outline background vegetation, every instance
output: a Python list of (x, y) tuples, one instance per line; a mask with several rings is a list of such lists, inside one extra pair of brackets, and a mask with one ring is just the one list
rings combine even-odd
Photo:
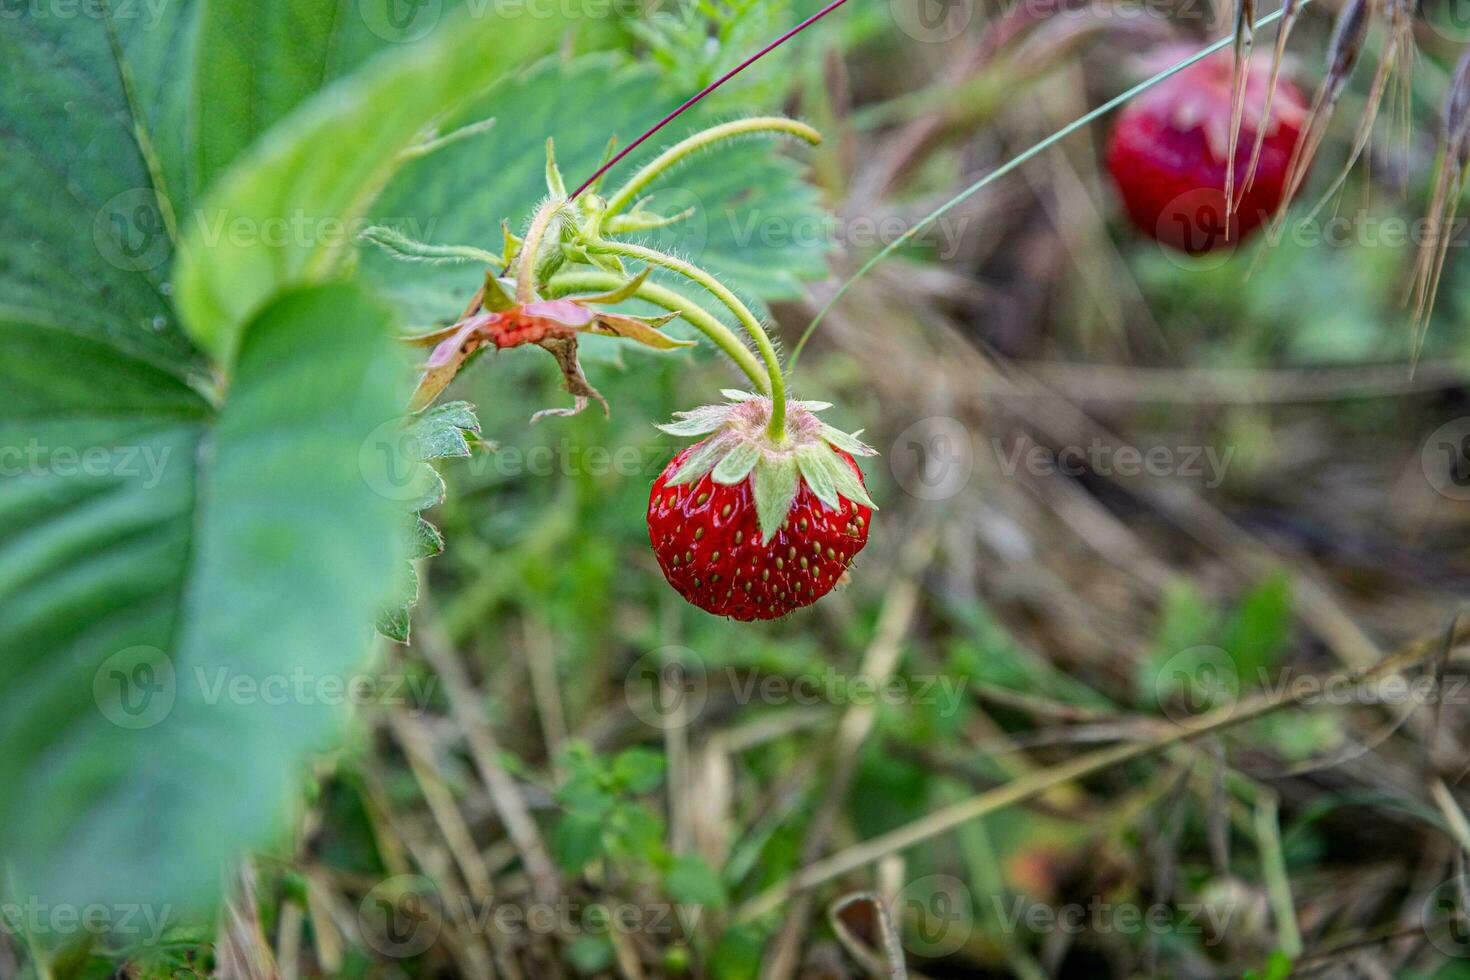
[[(567, 399), (544, 355), (519, 350), (478, 360), (448, 393), (477, 409), (476, 451), (438, 462), (448, 493), (428, 515), (448, 547), (421, 568), (411, 644), (380, 644), (365, 675), (361, 637), (406, 556), (393, 535), (408, 499), (370, 434), (400, 410), (409, 374), (387, 338), (456, 315), (483, 272), (473, 264), (407, 264), (351, 236), (365, 223), (496, 251), (542, 197), (546, 138), (570, 180), (816, 5), (747, 0), (558, 19), (417, 6), (407, 21), (350, 5), (163, 4), (131, 18), (59, 15), (47, 5), (0, 19), (0, 169), (13, 184), (0, 218), (0, 447), (40, 442), (49, 466), (1, 482), (0, 848), (10, 868), (0, 976), (715, 977), (967, 976), (1470, 976), (1463, 924), (1465, 710), (1453, 616), (1470, 575), (1462, 438), (1470, 436), (1465, 273), (1456, 245), (1417, 370), (1401, 295), (1414, 250), (1397, 239), (1426, 209), (1439, 109), (1467, 31), (1437, 2), (1421, 9), (1408, 152), (1385, 124), (1372, 159), (1306, 230), (1197, 260), (1170, 255), (1126, 227), (1098, 166), (1106, 126), (1083, 131), (966, 202), (855, 286), (824, 320), (802, 360), (797, 395), (835, 401), (831, 420), (884, 450), (866, 474), (881, 513), (849, 587), (802, 614), (766, 626), (721, 622), (683, 604), (657, 574), (643, 521), (648, 484), (678, 447), (649, 424), (711, 399), (734, 375), (707, 350), (654, 354), (588, 341), (583, 362), (613, 411), (527, 424), (531, 412)], [(863, 259), (959, 189), (1137, 79), (1132, 58), (1163, 40), (1221, 37), (1231, 14), (1194, 3), (945, 7), (946, 20), (858, 0), (723, 90), (661, 142), (733, 114), (790, 112), (827, 135), (814, 151), (753, 142), (691, 162), (655, 200), (699, 213), (660, 235), (768, 310), (787, 347)], [(376, 679), (366, 706), (331, 712), (305, 698), (206, 701), (185, 681), (163, 720), (122, 727), (92, 678), (114, 668)], [(61, 474), (56, 449), (107, 444), (174, 452), (161, 477)], [(1309, 8), (1294, 43), (1303, 87), (1312, 87), (1335, 4)], [(1346, 155), (1370, 72), (1359, 70), (1307, 197)], [(266, 218), (298, 213), (312, 230), (278, 248), (262, 241)], [(102, 907), (106, 929), (58, 928), (55, 911)], [(429, 154), (420, 139), (496, 120)], [(247, 222), (237, 234), (179, 218), (193, 213)]]

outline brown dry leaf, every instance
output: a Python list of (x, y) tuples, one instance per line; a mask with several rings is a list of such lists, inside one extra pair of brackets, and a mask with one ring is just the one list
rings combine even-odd
[(668, 350), (696, 346), (693, 341), (675, 339), (664, 334), (658, 329), (679, 315), (674, 313), (656, 317), (637, 317), (625, 315), (602, 313), (597, 318), (593, 329), (595, 333), (631, 340), (656, 350)]
[(587, 407), (589, 399), (594, 399), (602, 405), (605, 414), (609, 414), (609, 408), (605, 398), (587, 381), (578, 361), (576, 336), (564, 337), (545, 337), (538, 345), (550, 352), (556, 359), (561, 370), (567, 391), (574, 396), (574, 406), (570, 408), (541, 410), (532, 416), (533, 423), (546, 416), (570, 417), (580, 413)]

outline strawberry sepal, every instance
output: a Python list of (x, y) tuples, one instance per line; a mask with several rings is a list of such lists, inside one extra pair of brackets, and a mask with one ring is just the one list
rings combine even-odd
[(676, 413), (675, 421), (657, 427), (667, 434), (684, 437), (707, 436), (705, 440), (694, 446), (668, 481), (669, 487), (695, 484), (707, 476), (720, 486), (737, 486), (749, 479), (762, 536), (769, 541), (784, 524), (803, 485), (808, 488), (826, 510), (842, 510), (843, 499), (873, 510), (877, 509), (860, 480), (838, 453), (872, 457), (878, 453), (856, 437), (819, 420), (815, 414), (832, 406), (827, 402), (794, 400), (787, 403), (787, 438), (773, 441), (767, 431), (771, 410), (770, 398), (749, 391), (725, 389), (728, 404), (711, 405)]

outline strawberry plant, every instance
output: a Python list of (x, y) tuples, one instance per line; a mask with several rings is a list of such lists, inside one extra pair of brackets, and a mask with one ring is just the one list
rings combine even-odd
[[(503, 255), (481, 255), (490, 267), (459, 320), (409, 340), (431, 350), (409, 407), (418, 412), (433, 402), (479, 351), (535, 345), (553, 354), (573, 407), (541, 410), (532, 419), (579, 414), (595, 399), (607, 411), (607, 402), (585, 376), (579, 358), (579, 340), (588, 336), (617, 337), (661, 352), (691, 345), (662, 331), (678, 316), (703, 335), (744, 374), (756, 391), (731, 393), (735, 404), (694, 409), (663, 430), (673, 435), (709, 437), (677, 457), (655, 483), (649, 506), (649, 535), (665, 575), (687, 600), (705, 610), (745, 620), (774, 618), (811, 603), (834, 588), (866, 541), (873, 508), (852, 455), (874, 455), (872, 448), (815, 418), (825, 404), (787, 400), (787, 375), (761, 319), (713, 274), (688, 260), (624, 237), (691, 219), (693, 210), (670, 214), (653, 210), (657, 180), (689, 157), (735, 138), (773, 133), (818, 142), (817, 132), (793, 120), (760, 117), (727, 122), (696, 133), (666, 149), (605, 198), (599, 194), (601, 173), (586, 185), (586, 195), (569, 196), (550, 142), (546, 164), (547, 196), (520, 235), (505, 231)], [(365, 237), (407, 262), (476, 255), (473, 245), (435, 246), (411, 240), (385, 227), (367, 230)], [(649, 281), (654, 270), (672, 273), (712, 297), (747, 335), (753, 350), (700, 301)], [(613, 312), (612, 307), (635, 298), (669, 310), (656, 318)]]
[[(1282, 68), (1289, 38), (1313, 32), (1306, 0), (1264, 14), (1239, 0), (1230, 35), (1182, 46), (1172, 26), (1116, 27), (1109, 11), (1066, 2), (1010, 11), (970, 38), (869, 5), (857, 85), (839, 43), (701, 100), (844, 3), (834, 0), (756, 50), (800, 5), (737, 0), (606, 28), (447, 0), (405, 9), (311, 0), (265, 8), (235, 0), (162, 4), (141, 20), (106, 1), (73, 18), (47, 0), (0, 17), (0, 470), (0, 976), (242, 975), (278, 956), (297, 975), (453, 975), (777, 976), (849, 958), (870, 974), (904, 975), (903, 935), (939, 908), (903, 920), (905, 896), (1063, 894), (1073, 885), (1246, 904), (1259, 871), (1261, 908), (1237, 950), (1109, 939), (1130, 976), (1171, 963), (1253, 964), (1272, 976), (1311, 960), (1303, 883), (1281, 814), (1321, 786), (1233, 769), (1231, 738), (1303, 765), (1354, 740), (1346, 711), (1304, 727), (1283, 714), (1308, 696), (1286, 683), (1271, 704), (1229, 684), (1199, 699), (1199, 677), (1288, 672), (1299, 633), (1366, 682), (1455, 653), (1457, 622), (1374, 667), (1381, 637), (1355, 620), (1379, 578), (1405, 596), (1421, 544), (1390, 548), (1331, 513), (1280, 513), (1265, 468), (1279, 405), (1427, 392), (1458, 406), (1458, 368), (1320, 389), (1295, 377), (1212, 383), (1216, 363), (1324, 349), (1375, 359), (1385, 334), (1369, 302), (1396, 271), (1381, 255), (1361, 269), (1276, 249), (1321, 162), (1337, 163), (1307, 221), (1344, 196), (1350, 175), (1402, 155), (1404, 188), (1428, 187), (1427, 234), (1406, 250), (1414, 358), (1447, 277), (1470, 156), (1470, 52), (1433, 44), (1434, 69), (1414, 74), (1424, 18), (1403, 0), (1339, 4), (1319, 69)], [(1210, 402), (1191, 435), (1239, 440), (1244, 470), (1196, 492), (1167, 493), (1138, 446), (1132, 477), (1075, 461), (1136, 403), (1185, 404)], [(1105, 309), (1121, 352), (1134, 352), (1130, 312), (1170, 313), (1158, 336), (1201, 364), (1117, 364), (1093, 377), (1056, 355), (1074, 336), (1044, 317), (1067, 267), (1105, 299), (1113, 271), (1140, 271), (1139, 288)], [(1461, 500), (1465, 434), (1451, 421), (1406, 466), (1382, 423), (1371, 460), (1355, 459), (1358, 410), (1311, 422), (1345, 438), (1312, 456), (1327, 492), (1364, 469), (1422, 471), (1439, 496)], [(1116, 110), (1105, 154), (1085, 148), (1035, 185), (1054, 210), (990, 209), (941, 256), (918, 236), (994, 183)], [(710, 911), (661, 936), (587, 935), (594, 913), (532, 938), (487, 931), (492, 911), (571, 898)], [(1040, 976), (1026, 935), (989, 932), (978, 916), (955, 946), (927, 942), (907, 952)], [(1100, 100), (1081, 47), (1108, 36), (1148, 39), (1147, 79)], [(12, 916), (14, 911), (145, 908), (157, 921), (135, 950), (126, 930)], [(570, 464), (534, 484), (508, 451), (633, 449), (631, 468)], [(1261, 232), (1255, 261), (1289, 265), (1244, 287), (1190, 259)], [(1439, 834), (1464, 822), (1444, 768), (1416, 774), (1443, 820), (1416, 798), (1398, 807)], [(1102, 165), (1145, 247), (1075, 264), (1118, 236), (1111, 212), (1086, 198)], [(914, 95), (886, 67), (920, 39), (954, 74)], [(832, 358), (797, 372), (805, 341), (860, 281), (872, 300), (843, 306)], [(1432, 162), (1410, 127), (1424, 91), (1441, 106)], [(422, 948), (391, 940), (400, 905), (439, 932)], [(879, 433), (850, 432), (818, 391), (839, 391)], [(1141, 819), (1195, 793), (1208, 805), (1161, 828)], [(907, 889), (894, 875), (963, 864), (965, 876)], [(1016, 93), (1063, 117), (1039, 142)], [(411, 689), (408, 701), (343, 697), (392, 678)], [(1316, 332), (1278, 333), (1292, 306), (1319, 307)], [(1110, 814), (1108, 771), (1127, 763), (1129, 796)], [(1396, 515), (1401, 496), (1363, 494), (1348, 504)], [(905, 531), (870, 539), (879, 498)], [(1385, 615), (1387, 639), (1439, 592)], [(902, 248), (904, 274), (863, 279)], [(846, 222), (883, 231), (830, 247)], [(789, 356), (779, 340), (795, 315), (807, 325)], [(1402, 732), (1436, 746), (1440, 717)], [(1177, 289), (1177, 309), (1160, 304), (1151, 274)], [(1175, 725), (1190, 704), (1210, 709), (1199, 728)], [(1415, 500), (1413, 537), (1440, 511)], [(1417, 577), (1459, 583), (1449, 560)], [(1212, 318), (1228, 339), (1186, 336)], [(851, 264), (834, 290), (810, 284)]]

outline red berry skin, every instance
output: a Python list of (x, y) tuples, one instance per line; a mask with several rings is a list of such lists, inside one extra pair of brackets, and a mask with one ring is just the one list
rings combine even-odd
[[(743, 621), (775, 619), (817, 601), (834, 587), (867, 540), (872, 509), (840, 498), (841, 510), (828, 510), (804, 482), (784, 523), (770, 544), (762, 540), (750, 478), (732, 487), (714, 483), (708, 473), (695, 483), (673, 486), (667, 484), (696, 446), (681, 451), (653, 483), (647, 513), (650, 541), (665, 578), (690, 603), (710, 613)], [(862, 479), (861, 471), (850, 454), (837, 450), (838, 456)]]
[(1284, 194), (1289, 163), (1308, 110), (1300, 90), (1284, 79), (1279, 82), (1254, 179), (1248, 192), (1241, 196), (1269, 85), (1269, 65), (1264, 58), (1253, 59), (1247, 78), (1243, 117), (1235, 164), (1235, 192), (1239, 200), (1227, 231), (1225, 224), (1225, 192), (1231, 110), (1233, 61), (1226, 51), (1165, 80), (1127, 106), (1116, 121), (1107, 150), (1107, 166), (1134, 226), (1164, 245), (1196, 256), (1236, 244), (1275, 214)]

